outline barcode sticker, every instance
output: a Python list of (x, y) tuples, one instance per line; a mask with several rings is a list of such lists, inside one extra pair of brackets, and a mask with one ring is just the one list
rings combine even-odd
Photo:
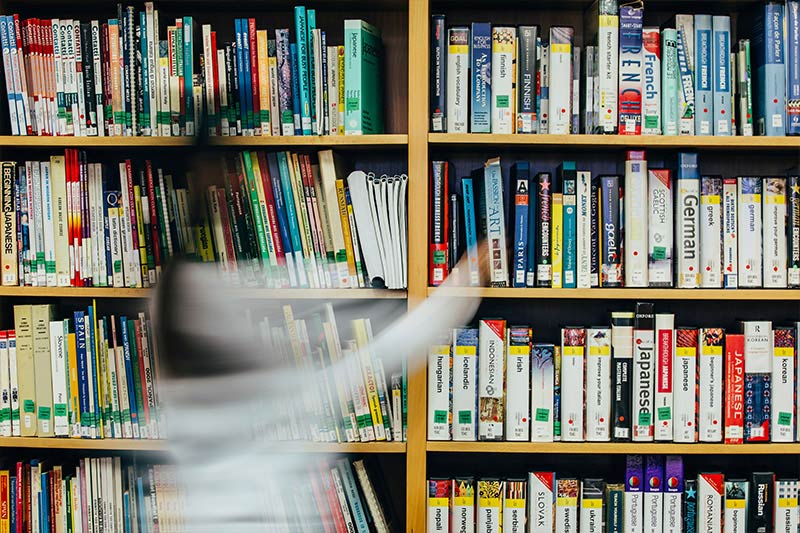
[(706, 135), (710, 134), (710, 122), (706, 121), (701, 121), (700, 126), (700, 132), (702, 135)]
[(773, 114), (772, 119), (772, 127), (775, 128), (781, 128), (783, 127), (783, 123), (782, 116), (781, 114)]
[(724, 120), (719, 120), (717, 129), (719, 133), (723, 133), (727, 134), (728, 132), (728, 121)]

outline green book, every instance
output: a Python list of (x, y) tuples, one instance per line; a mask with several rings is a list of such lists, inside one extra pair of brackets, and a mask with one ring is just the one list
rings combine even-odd
[(362, 20), (345, 20), (345, 43), (344, 76), (345, 100), (345, 135), (378, 134), (384, 133), (383, 102), (383, 88), (381, 84), (383, 77), (383, 48), (380, 30)]

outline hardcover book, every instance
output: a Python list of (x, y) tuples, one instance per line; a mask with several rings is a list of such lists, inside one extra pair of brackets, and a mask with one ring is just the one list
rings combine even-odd
[(697, 483), (697, 499), (699, 507), (698, 511), (702, 517), (703, 531), (707, 533), (722, 533), (723, 501), (725, 494), (725, 490), (724, 475), (716, 473), (699, 473)]

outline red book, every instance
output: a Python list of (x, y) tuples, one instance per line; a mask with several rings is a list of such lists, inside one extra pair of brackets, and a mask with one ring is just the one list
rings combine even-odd
[[(80, 268), (81, 286), (92, 286), (92, 277), (89, 270), (91, 253), (88, 249), (88, 244), (84, 245), (84, 241), (88, 241), (91, 237), (90, 232), (90, 221), (88, 191), (88, 165), (85, 152), (81, 151), (79, 154), (80, 203), (81, 217), (81, 232), (80, 236), (81, 258)], [(86, 245), (86, 250), (83, 249)]]
[(744, 334), (726, 334), (725, 341), (725, 392), (724, 443), (729, 444), (743, 444), (744, 430), (745, 364), (744, 357)]
[(266, 68), (266, 57), (264, 66), (260, 65), (258, 61), (256, 23), (255, 18), (248, 18), (248, 26), (249, 48), (251, 69), (251, 84), (253, 108), (253, 125), (257, 134), (264, 135), (260, 128), (260, 102), (259, 81), (258, 72), (259, 68)]
[(57, 121), (56, 87), (54, 65), (54, 49), (52, 23), (52, 19), (47, 19), (42, 22), (41, 30), (43, 35), (45, 53), (46, 79), (48, 114), (49, 119), (48, 126), (49, 135), (56, 135), (58, 126)]
[(222, 229), (224, 240), (224, 246), (226, 251), (229, 267), (229, 271), (231, 279), (234, 283), (238, 282), (239, 277), (231, 229), (228, 204), (225, 189), (221, 187), (216, 190), (218, 198), (220, 216), (222, 224)]
[[(147, 379), (146, 375), (142, 344), (142, 333), (141, 320), (133, 320), (134, 328), (135, 344), (138, 356), (139, 372), (143, 401), (143, 407), (144, 413), (139, 413), (139, 422), (141, 427), (149, 428), (151, 421), (147, 393)], [(148, 438), (153, 438), (153, 436), (148, 434)]]
[(448, 274), (448, 255), (449, 221), (448, 204), (449, 194), (448, 189), (449, 171), (449, 164), (445, 161), (432, 161), (431, 166), (431, 182), (430, 189), (431, 193), (430, 232), (429, 238), (430, 242), (430, 277), (429, 281), (432, 286), (437, 286), (444, 282)]
[(318, 262), (318, 268), (322, 277), (321, 282), (323, 286), (327, 285), (323, 270), (323, 260), (326, 256), (321, 228), (318, 222), (319, 214), (314, 208), (315, 204), (312, 200), (313, 179), (309, 155), (304, 154), (300, 154), (298, 160), (300, 168), (306, 207), (308, 215), (310, 230), (312, 237), (312, 246)]
[(221, 121), (220, 100), (219, 77), (217, 51), (217, 37), (215, 31), (210, 31), (212, 58), (206, 58), (206, 61), (211, 61), (213, 74), (214, 110), (214, 114), (217, 118), (216, 127), (217, 136), (221, 134)]
[(156, 280), (160, 275), (162, 264), (160, 254), (160, 245), (157, 210), (154, 179), (153, 175), (152, 164), (151, 160), (145, 160), (148, 195), (148, 208), (150, 219), (150, 224), (152, 244), (156, 274)]
[[(132, 238), (131, 257), (139, 258), (138, 226), (136, 216), (136, 207), (133, 182), (132, 163), (130, 159), (125, 159), (125, 175), (120, 177), (123, 181), (121, 191), (123, 195), (127, 195), (127, 204), (130, 221), (130, 229)], [(131, 272), (132, 279), (126, 279), (126, 285), (130, 287), (134, 283), (137, 278), (135, 273)], [(140, 261), (132, 261), (134, 267), (134, 271), (136, 270), (135, 265)]]
[(312, 491), (312, 495), (317, 507), (322, 525), (325, 533), (336, 533), (335, 527), (331, 512), (327, 498), (323, 493), (321, 489), (320, 478), (313, 472), (309, 472), (309, 479)]
[(113, 116), (112, 105), (112, 88), (109, 41), (109, 32), (108, 23), (103, 23), (101, 29), (101, 37), (100, 41), (101, 49), (102, 75), (102, 87), (103, 91), (102, 100), (104, 108), (104, 128), (107, 135), (112, 133)]
[(280, 270), (281, 281), (282, 287), (289, 287), (289, 282), (284, 248), (280, 235), (274, 197), (272, 179), (267, 157), (263, 151), (257, 154), (264, 192), (267, 211), (268, 220), (263, 222), (268, 225), (273, 240), (276, 260)]
[[(23, 45), (22, 30), (18, 14), (13, 15), (16, 45), (20, 66), (20, 78), (24, 94), (30, 95), (29, 77), (30, 67), (28, 59), (24, 52)], [(33, 130), (30, 111), (28, 108), (30, 100), (26, 104), (27, 113), (25, 118), (27, 135), (33, 135)]]

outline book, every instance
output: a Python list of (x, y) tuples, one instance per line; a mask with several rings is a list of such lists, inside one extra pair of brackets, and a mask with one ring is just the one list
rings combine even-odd
[(453, 27), (448, 29), (447, 90), (446, 88), (447, 100), (446, 106), (448, 110), (446, 127), (449, 133), (467, 133), (469, 124), (468, 111), (468, 104), (469, 86), (467, 81), (469, 69), (469, 51), (470, 33), (468, 27)]
[(722, 424), (723, 420), (723, 403), (724, 369), (724, 346), (725, 334), (723, 328), (702, 328), (699, 335), (700, 341), (698, 364), (699, 371), (698, 416), (698, 433), (700, 442), (721, 442), (723, 438)]
[(743, 442), (744, 431), (743, 427), (744, 419), (745, 360), (744, 355), (744, 335), (727, 333), (725, 339), (725, 380), (724, 389), (725, 393), (724, 404), (724, 440), (726, 444), (739, 444)]
[(700, 222), (699, 213), (700, 178), (697, 163), (697, 154), (689, 153), (681, 153), (678, 157), (678, 171), (676, 175), (676, 197), (677, 215), (675, 219), (676, 228), (675, 235), (677, 263), (676, 270), (677, 288), (697, 288), (700, 284), (699, 226)]
[[(492, 29), (490, 23), (482, 22), (475, 22), (471, 24), (470, 56), (471, 60), (470, 73), (470, 114), (469, 131), (473, 133), (491, 133), (491, 125), (492, 89), (491, 85), (492, 73)], [(519, 41), (522, 43), (522, 34)]]
[(715, 68), (714, 59), (713, 26), (711, 15), (699, 15), (694, 15), (694, 27), (695, 35), (694, 39), (695, 53), (694, 67), (695, 71), (695, 135), (714, 135), (714, 105), (713, 91)]
[[(538, 58), (537, 43), (540, 38), (538, 26), (519, 26), (517, 42), (517, 77), (516, 86), (518, 92), (516, 122), (516, 132), (521, 133), (538, 133), (539, 126), (536, 102), (538, 67)], [(473, 77), (477, 88), (482, 89), (474, 91), (479, 95), (487, 89), (482, 86), (484, 78), (483, 69), (484, 55), (480, 53), (477, 57), (473, 48), (473, 68), (475, 73)], [(477, 106), (483, 112), (485, 99), (473, 99), (473, 115)], [(478, 23), (473, 23), (473, 33), (477, 27), (482, 29)], [(483, 47), (473, 46), (479, 50), (483, 50)], [(473, 124), (472, 132), (484, 130), (476, 130)], [(473, 42), (477, 41), (473, 35)]]
[(663, 135), (677, 135), (679, 131), (679, 116), (678, 111), (681, 79), (678, 58), (678, 32), (673, 28), (664, 28), (661, 33), (661, 50), (662, 54), (661, 69), (661, 91), (662, 131)]
[(619, 43), (620, 47), (619, 60), (619, 134), (624, 135), (642, 135), (642, 119), (643, 87), (642, 83), (643, 69), (642, 28), (644, 10), (641, 5), (621, 5), (619, 12)]
[(787, 210), (786, 199), (787, 193), (786, 184), (786, 178), (776, 177), (772, 177), (763, 179), (762, 190), (762, 209), (763, 223), (762, 228), (763, 258), (763, 287), (768, 288), (785, 288), (787, 284), (787, 233), (786, 222)]
[(548, 125), (548, 134), (566, 134), (570, 132), (572, 101), (572, 63), (573, 27), (554, 26), (550, 28), (549, 49), (549, 76)]
[(504, 391), (505, 363), (504, 359), (506, 332), (506, 324), (504, 320), (480, 320), (479, 325), (479, 360), (478, 387), (478, 440), (502, 440), (505, 434), (504, 405)]
[(731, 85), (732, 81), (730, 52), (731, 44), (730, 16), (714, 16), (712, 20), (713, 38), (713, 66), (714, 80), (713, 85), (714, 135), (733, 135)]
[(640, 151), (629, 151), (626, 158), (625, 169), (625, 176), (623, 188), (624, 194), (624, 203), (627, 207), (624, 211), (625, 240), (624, 253), (624, 286), (629, 287), (648, 287), (648, 263), (647, 259), (648, 241), (648, 175), (647, 164), (645, 153)]
[(671, 287), (673, 282), (673, 200), (673, 188), (671, 174), (668, 169), (648, 169), (648, 255), (648, 284), (652, 287)]
[(654, 418), (654, 441), (671, 441), (673, 437), (673, 375), (676, 369), (674, 364), (675, 356), (675, 337), (674, 314), (658, 313), (655, 317), (655, 357), (656, 365), (654, 406), (653, 410)]
[(460, 440), (471, 441), (477, 440), (477, 395), (478, 365), (478, 330), (473, 328), (454, 329), (452, 354), (453, 364), (453, 384), (458, 383), (458, 386), (453, 386), (452, 401), (453, 409), (453, 440), (460, 441)]
[[(642, 43), (643, 49), (643, 73), (642, 134), (649, 135), (662, 135), (662, 60), (661, 33), (657, 27), (645, 27), (643, 31)], [(669, 68), (674, 73), (674, 63)], [(671, 89), (665, 86), (664, 92)]]
[(516, 42), (516, 28), (496, 26), (492, 27), (491, 92), (491, 133), (514, 133), (515, 106), (513, 86), (514, 82), (514, 70), (513, 65)]
[(758, 288), (762, 286), (762, 257), (760, 253), (762, 246), (762, 198), (763, 186), (761, 178), (741, 177), (739, 181), (737, 210), (739, 214), (737, 251), (738, 249), (738, 270), (740, 274), (738, 278), (738, 287), (743, 288)]
[(507, 424), (506, 435), (506, 441), (530, 441), (530, 428), (531, 408), (529, 391), (531, 383), (531, 347), (533, 331), (529, 326), (508, 326), (505, 370), (506, 368), (505, 386), (506, 402), (505, 406), (506, 412), (504, 418)]
[(595, 104), (598, 110), (598, 127), (594, 133), (603, 133), (608, 134), (617, 133), (618, 127), (619, 40), (619, 9), (618, 2), (614, 0), (596, 0), (585, 12), (585, 22), (586, 34), (590, 42), (598, 44), (598, 97)]
[(434, 14), (431, 19), (431, 33), (430, 90), (430, 104), (431, 122), (430, 127), (432, 132), (444, 132), (446, 127), (446, 60), (447, 46), (446, 42), (447, 36), (445, 26), (445, 15)]
[(692, 15), (678, 14), (674, 17), (677, 33), (677, 43), (678, 65), (680, 80), (679, 116), (678, 131), (679, 135), (694, 135), (696, 131), (695, 126), (695, 110), (696, 106), (695, 83), (695, 42), (694, 19)]
[(700, 180), (700, 218), (703, 222), (700, 226), (700, 286), (704, 288), (721, 288), (723, 284), (722, 264), (723, 240), (723, 206), (722, 202), (723, 188), (722, 178), (718, 176), (702, 176)]
[(608, 385), (611, 380), (611, 329), (607, 327), (593, 327), (586, 330), (587, 344), (586, 348), (585, 391), (586, 400), (585, 415), (585, 436), (587, 441), (605, 442), (611, 440), (611, 389)]

